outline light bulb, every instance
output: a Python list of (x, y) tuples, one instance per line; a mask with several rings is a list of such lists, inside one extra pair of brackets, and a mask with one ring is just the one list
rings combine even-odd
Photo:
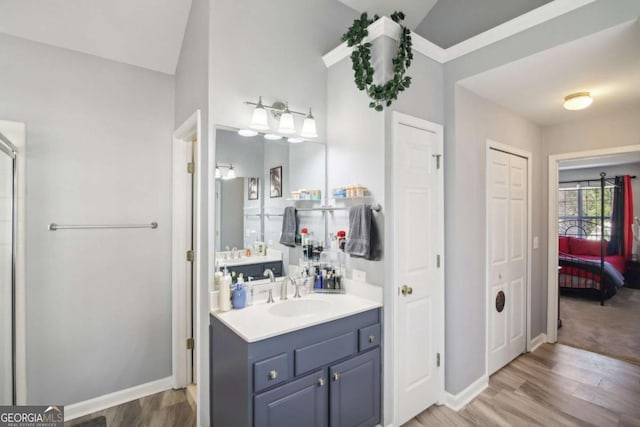
[(289, 143), (302, 143), (304, 140), (300, 138), (294, 137), (289, 137), (288, 140)]
[(239, 131), (238, 129), (238, 134), (245, 137), (253, 137), (257, 135), (259, 133), (255, 131), (250, 129), (240, 129)]
[(264, 135), (264, 138), (268, 140), (272, 140), (273, 141), (282, 139), (282, 136), (275, 134), (270, 133)]

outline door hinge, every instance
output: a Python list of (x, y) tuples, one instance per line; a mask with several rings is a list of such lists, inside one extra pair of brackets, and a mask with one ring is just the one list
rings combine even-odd
[(441, 363), (440, 358), (440, 354), (438, 351), (437, 356), (437, 367), (440, 367)]
[(187, 165), (187, 171), (189, 174), (193, 174), (194, 172), (195, 167), (193, 162), (189, 162)]
[(187, 349), (189, 350), (193, 350), (194, 348), (194, 339), (192, 338), (188, 338), (187, 341)]
[(187, 261), (189, 262), (193, 262), (194, 260), (194, 251), (192, 250), (188, 250), (186, 254)]
[(440, 268), (441, 264), (441, 257), (438, 253), (437, 258), (437, 268)]
[(436, 154), (438, 155), (431, 155), (436, 158), (436, 168), (439, 169), (440, 169), (440, 160), (442, 156), (441, 154)]

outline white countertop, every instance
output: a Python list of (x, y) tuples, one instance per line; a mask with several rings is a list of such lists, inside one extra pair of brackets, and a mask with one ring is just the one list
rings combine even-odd
[(221, 321), (247, 342), (254, 342), (311, 326), (331, 321), (369, 310), (381, 307), (381, 303), (376, 301), (351, 294), (310, 294), (304, 296), (298, 301), (311, 300), (325, 301), (329, 303), (323, 312), (316, 314), (309, 314), (293, 317), (283, 317), (272, 314), (269, 309), (280, 304), (292, 303), (292, 296), (286, 301), (281, 301), (276, 297), (276, 302), (269, 304), (264, 301), (242, 309), (233, 309), (227, 312), (212, 311), (213, 315)]

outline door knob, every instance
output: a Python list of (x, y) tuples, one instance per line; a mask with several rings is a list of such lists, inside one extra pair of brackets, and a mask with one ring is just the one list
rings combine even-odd
[(413, 291), (412, 287), (406, 286), (408, 285), (403, 285), (401, 289), (401, 292), (404, 296), (411, 295)]

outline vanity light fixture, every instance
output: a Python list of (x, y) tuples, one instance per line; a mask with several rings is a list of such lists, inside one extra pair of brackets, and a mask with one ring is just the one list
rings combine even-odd
[(593, 100), (591, 96), (590, 92), (578, 92), (566, 96), (564, 99), (564, 103), (563, 105), (565, 109), (573, 111), (578, 110), (584, 109), (588, 107), (592, 104)]
[[(236, 177), (235, 171), (233, 166), (230, 164), (231, 165), (216, 164), (215, 174), (215, 178), (217, 179), (228, 180), (235, 179)], [(221, 169), (227, 169), (227, 171), (223, 173)]]
[(310, 107), (309, 114), (304, 118), (303, 126), (301, 132), (301, 136), (304, 138), (315, 138), (318, 136), (317, 133), (315, 118), (313, 116)]
[(257, 133), (259, 132), (249, 129), (240, 129), (239, 131), (238, 129), (238, 134), (245, 137), (253, 137), (259, 134)]
[[(269, 135), (275, 135), (270, 132), (268, 117), (265, 111), (270, 111), (273, 117), (278, 120), (278, 124), (277, 133), (283, 135), (292, 135), (296, 134), (294, 115), (304, 116), (304, 120), (300, 137), (293, 137), (291, 143), (302, 142), (303, 139), (318, 137), (316, 123), (310, 108), (308, 114), (290, 110), (287, 103), (279, 102), (274, 102), (273, 105), (263, 105), (261, 95), (256, 103), (245, 100), (245, 104), (254, 106), (251, 122), (249, 127), (254, 130), (263, 131)], [(240, 130), (239, 134), (245, 136), (255, 136), (250, 132), (246, 132), (246, 130)], [(275, 139), (264, 135), (268, 139)]]
[(268, 121), (267, 112), (262, 102), (261, 96), (260, 96), (257, 105), (256, 103), (254, 108), (250, 125), (250, 128), (257, 130), (269, 130), (269, 125)]
[(230, 165), (228, 170), (226, 174), (221, 178), (224, 180), (228, 180), (235, 179), (236, 177), (234, 169), (232, 165)]
[(275, 141), (275, 140), (279, 140), (283, 138), (281, 135), (279, 135), (271, 133), (268, 133), (264, 135), (264, 137), (265, 139)]
[(293, 143), (293, 144), (297, 143), (301, 143), (305, 141), (304, 140), (300, 138), (294, 137), (289, 137), (288, 140), (289, 143)]

